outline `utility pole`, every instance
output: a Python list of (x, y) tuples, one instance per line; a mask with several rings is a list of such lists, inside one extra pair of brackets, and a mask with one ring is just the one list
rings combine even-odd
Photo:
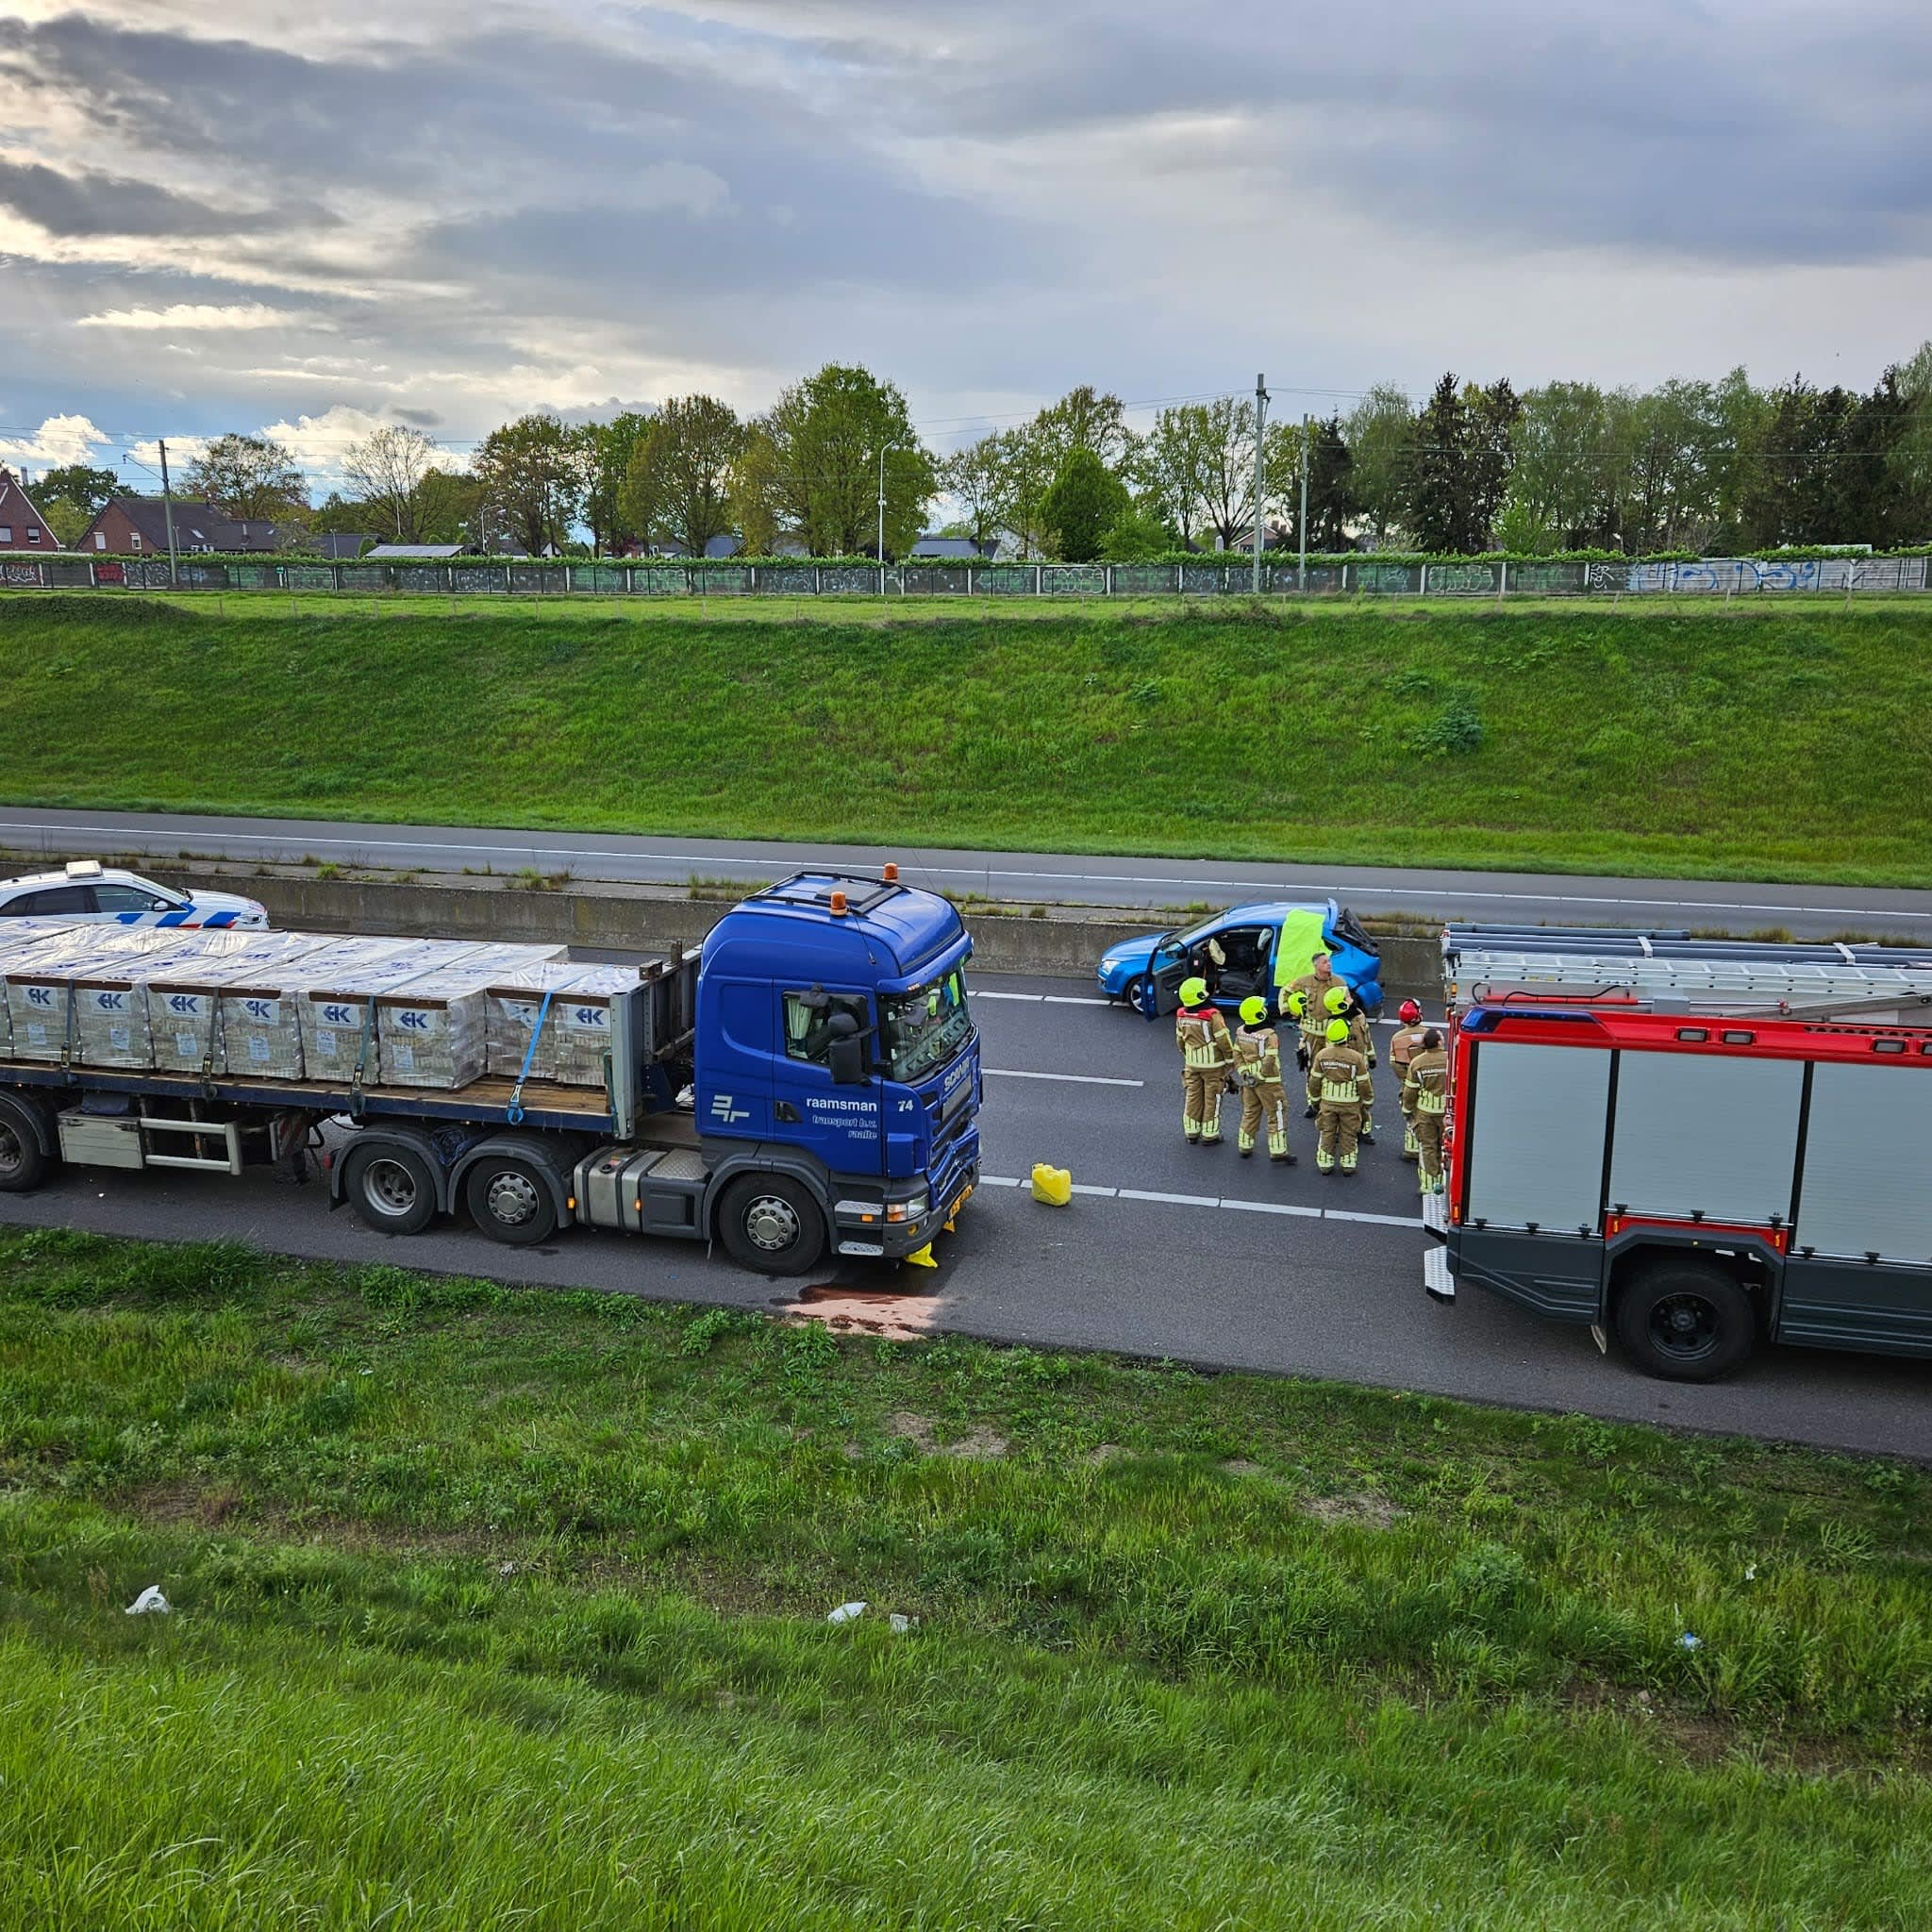
[(1302, 428), (1300, 495), (1300, 508), (1298, 524), (1299, 554), (1297, 587), (1298, 594), (1305, 594), (1307, 547), (1307, 508), (1308, 475), (1311, 448), (1311, 419), (1305, 413)]
[(1257, 373), (1256, 388), (1256, 434), (1252, 589), (1254, 595), (1260, 596), (1262, 585), (1262, 560), (1264, 539), (1265, 497), (1264, 493), (1266, 407), (1269, 399), (1264, 375)]
[(178, 573), (175, 529), (173, 519), (166, 447), (164, 439), (158, 442), (159, 462), (163, 488), (164, 519), (169, 558), (171, 589), (178, 589)]

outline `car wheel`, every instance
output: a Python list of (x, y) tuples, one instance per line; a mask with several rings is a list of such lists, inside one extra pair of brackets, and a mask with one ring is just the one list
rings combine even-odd
[(1616, 1304), (1615, 1324), (1621, 1346), (1637, 1366), (1663, 1379), (1709, 1382), (1730, 1373), (1746, 1358), (1755, 1343), (1757, 1322), (1749, 1296), (1732, 1276), (1717, 1268), (1697, 1262), (1664, 1261), (1651, 1266), (1630, 1282)]
[(394, 1141), (352, 1149), (344, 1167), (344, 1192), (359, 1218), (373, 1230), (390, 1235), (412, 1235), (425, 1229), (437, 1212), (437, 1189), (428, 1162), (416, 1151)]
[(806, 1272), (818, 1262), (825, 1245), (825, 1224), (820, 1208), (804, 1185), (787, 1175), (744, 1175), (727, 1186), (719, 1209), (719, 1231), (728, 1252), (742, 1266), (770, 1275), (791, 1275)]

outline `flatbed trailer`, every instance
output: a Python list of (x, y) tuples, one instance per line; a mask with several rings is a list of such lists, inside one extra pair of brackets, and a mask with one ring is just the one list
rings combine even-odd
[(333, 1206), (347, 1203), (370, 1227), (388, 1234), (418, 1233), (440, 1214), (466, 1212), (491, 1240), (534, 1244), (575, 1224), (723, 1243), (741, 1264), (775, 1274), (805, 1273), (825, 1254), (896, 1260), (920, 1250), (949, 1224), (978, 1183), (979, 1052), (962, 977), (972, 941), (950, 904), (900, 884), (891, 867), (885, 878), (807, 873), (753, 895), (719, 923), (700, 955), (648, 961), (623, 998), (610, 998), (601, 1086), (495, 1074), (440, 1088), (353, 1077), (269, 1077), (238, 1071), (210, 1054), (199, 1073), (90, 1062), (75, 1041), (72, 997), (58, 1058), (0, 1057), (0, 1192), (31, 1190), (60, 1161), (111, 1170), (171, 1169), (229, 1174), (266, 1165), (298, 1180), (320, 1168)]

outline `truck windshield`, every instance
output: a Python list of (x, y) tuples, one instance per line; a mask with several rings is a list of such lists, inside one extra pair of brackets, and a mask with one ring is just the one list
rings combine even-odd
[(963, 974), (957, 969), (932, 984), (901, 995), (881, 995), (881, 1049), (894, 1081), (912, 1081), (947, 1060), (972, 1031)]

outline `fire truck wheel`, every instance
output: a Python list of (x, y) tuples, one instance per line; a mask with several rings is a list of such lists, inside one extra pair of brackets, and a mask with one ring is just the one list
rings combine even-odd
[(1619, 1299), (1614, 1319), (1619, 1340), (1629, 1357), (1649, 1374), (1672, 1380), (1710, 1381), (1725, 1375), (1740, 1364), (1750, 1353), (1756, 1338), (1756, 1319), (1749, 1297), (1736, 1280), (1721, 1270), (1700, 1262), (1667, 1260), (1655, 1263), (1631, 1281)]
[(48, 1163), (26, 1110), (0, 1097), (0, 1192), (26, 1192), (37, 1187), (44, 1176)]
[(792, 1275), (810, 1270), (822, 1257), (826, 1240), (824, 1216), (806, 1186), (786, 1175), (745, 1175), (727, 1186), (719, 1209), (719, 1231), (728, 1252), (741, 1266), (772, 1275)]

